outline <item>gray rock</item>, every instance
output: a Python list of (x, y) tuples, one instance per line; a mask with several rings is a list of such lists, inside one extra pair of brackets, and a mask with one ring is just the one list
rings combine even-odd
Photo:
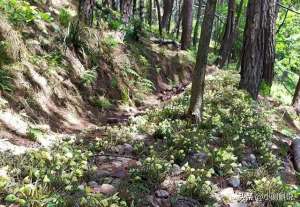
[(199, 153), (194, 153), (188, 156), (188, 162), (191, 167), (195, 168), (199, 168), (205, 165), (208, 159), (208, 155), (206, 153), (202, 152), (197, 152)]
[(171, 174), (172, 176), (176, 176), (180, 175), (183, 171), (182, 171), (180, 166), (176, 164), (173, 164), (172, 168), (171, 169)]
[(235, 188), (238, 188), (240, 185), (240, 177), (238, 176), (231, 176), (233, 177), (229, 178), (228, 182), (230, 185), (231, 186)]
[(115, 188), (119, 188), (121, 184), (121, 179), (117, 178), (116, 178), (112, 180), (111, 185), (113, 185)]
[(165, 199), (169, 198), (169, 193), (167, 191), (163, 190), (159, 190), (155, 191), (155, 197), (160, 198), (164, 198)]
[(99, 186), (97, 182), (93, 181), (89, 181), (91, 182), (88, 182), (88, 185), (93, 188), (96, 187), (98, 187)]
[(249, 206), (245, 203), (239, 202), (233, 202), (228, 204), (229, 206), (230, 207), (245, 207)]
[(185, 198), (181, 197), (183, 198), (177, 198), (173, 206), (174, 207), (200, 207), (200, 203), (196, 200), (189, 198)]
[(107, 184), (102, 184), (99, 189), (99, 192), (104, 194), (107, 195), (114, 195), (112, 194), (116, 193), (116, 189), (113, 185)]
[(247, 154), (242, 161), (242, 165), (243, 165), (247, 167), (254, 167), (258, 166), (258, 163), (255, 155), (253, 154)]
[(127, 155), (132, 154), (133, 150), (133, 149), (132, 145), (125, 143), (123, 146), (124, 155), (125, 154)]
[(150, 196), (148, 197), (148, 201), (151, 203), (152, 207), (171, 207), (171, 205), (170, 196), (168, 192), (164, 190), (159, 190), (155, 191), (155, 192), (154, 196)]

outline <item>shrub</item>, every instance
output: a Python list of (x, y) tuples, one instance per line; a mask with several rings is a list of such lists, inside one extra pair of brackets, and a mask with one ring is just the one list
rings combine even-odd
[(7, 14), (10, 21), (15, 24), (20, 26), (26, 24), (31, 23), (35, 20), (40, 19), (46, 21), (51, 21), (52, 19), (49, 13), (45, 13), (40, 11), (35, 7), (30, 4), (29, 2), (22, 0), (0, 0), (0, 10), (2, 10)]

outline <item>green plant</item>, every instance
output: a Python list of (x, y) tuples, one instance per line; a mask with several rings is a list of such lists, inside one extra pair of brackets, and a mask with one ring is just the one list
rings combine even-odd
[(199, 176), (194, 176), (196, 175), (192, 174), (188, 176), (188, 177), (185, 184), (181, 186), (180, 190), (180, 194), (184, 196), (191, 197), (202, 201), (207, 203), (209, 201), (211, 194), (215, 191), (215, 187), (207, 178)]
[(251, 192), (252, 192), (254, 197), (258, 200), (262, 201), (267, 205), (276, 206), (274, 207), (290, 206), (298, 198), (299, 194), (297, 196), (297, 187), (296, 189), (293, 187), (289, 185), (283, 183), (281, 179), (278, 177), (276, 178), (264, 177), (257, 180), (254, 180), (254, 184)]
[(12, 81), (12, 77), (9, 71), (5, 69), (0, 68), (0, 91), (5, 92), (12, 92), (13, 88)]
[(22, 206), (33, 206), (38, 207), (51, 206), (55, 207), (64, 206), (86, 206), (91, 207), (95, 206), (106, 207), (113, 206), (126, 207), (126, 203), (120, 199), (117, 195), (109, 196), (104, 196), (98, 193), (92, 193), (89, 187), (81, 184), (86, 182), (86, 174), (94, 172), (95, 167), (88, 162), (92, 157), (92, 153), (84, 144), (82, 140), (74, 140), (70, 139), (61, 142), (54, 146), (51, 150), (41, 149), (37, 151), (30, 151), (24, 155), (18, 156), (0, 153), (1, 161), (0, 166), (6, 166), (7, 175), (3, 181), (0, 174), (1, 187), (0, 200), (5, 202), (5, 204), (14, 204)]
[(158, 156), (152, 155), (154, 156), (148, 157), (142, 161), (142, 163), (141, 167), (136, 169), (132, 169), (130, 172), (133, 179), (138, 182), (145, 182), (150, 188), (154, 188), (160, 184), (166, 177), (169, 170), (171, 166), (170, 163), (164, 160), (157, 157)]
[(61, 10), (60, 8), (59, 15), (59, 20), (60, 24), (64, 26), (64, 27), (68, 27), (69, 23), (71, 22), (72, 16), (69, 11), (68, 9), (62, 8)]
[(80, 31), (80, 22), (77, 18), (77, 20), (71, 21), (68, 27), (68, 29), (66, 35), (64, 39), (64, 44), (68, 46), (72, 46), (76, 49), (78, 50), (83, 49), (87, 46), (86, 45), (84, 41), (82, 39)]
[(221, 176), (227, 175), (231, 175), (236, 171), (234, 170), (238, 167), (237, 160), (238, 159), (233, 153), (233, 148), (229, 147), (225, 148), (227, 149), (215, 149), (215, 151), (213, 153), (213, 159), (214, 165), (217, 171)]
[(103, 110), (111, 109), (112, 107), (112, 102), (111, 104), (110, 100), (103, 96), (101, 96), (99, 97), (94, 100), (94, 104), (100, 109), (105, 109)]
[(52, 18), (49, 13), (42, 12), (38, 10), (35, 6), (32, 6), (29, 2), (22, 0), (0, 0), (0, 10), (2, 10), (7, 14), (10, 21), (19, 26), (33, 22), (35, 20), (40, 19), (46, 21), (50, 21), (53, 19)]
[(116, 48), (118, 46), (119, 42), (114, 36), (110, 35), (106, 37), (105, 37), (102, 42), (103, 42), (104, 45), (111, 49)]
[(29, 128), (28, 133), (27, 131), (27, 136), (30, 140), (35, 141), (36, 141), (43, 136), (44, 133), (39, 129), (37, 128)]
[(94, 70), (88, 70), (84, 72), (81, 77), (81, 81), (85, 86), (89, 86), (93, 84), (96, 81), (97, 77), (97, 72)]

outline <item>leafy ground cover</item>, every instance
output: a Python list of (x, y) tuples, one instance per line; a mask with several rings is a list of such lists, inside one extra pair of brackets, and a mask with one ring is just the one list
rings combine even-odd
[[(284, 166), (288, 155), (287, 146), (283, 143), (277, 144), (274, 140), (273, 131), (267, 120), (268, 111), (261, 105), (252, 101), (244, 92), (236, 89), (237, 80), (231, 72), (218, 72), (218, 74), (208, 77), (205, 110), (205, 121), (199, 126), (191, 124), (189, 120), (184, 117), (189, 95), (189, 90), (163, 107), (151, 110), (145, 115), (131, 118), (126, 124), (105, 127), (83, 133), (74, 138), (66, 139), (50, 150), (41, 150), (29, 152), (24, 156), (17, 156), (6, 153), (1, 153), (0, 190), (1, 203), (24, 206), (152, 206), (157, 200), (158, 194), (164, 192), (168, 194), (165, 202), (172, 203), (175, 207), (184, 198), (199, 205), (225, 205), (233, 202), (231, 195), (222, 196), (223, 190), (233, 188), (236, 192), (247, 193), (260, 198), (271, 193), (275, 194), (288, 195), (290, 199), (268, 200), (261, 201), (251, 200), (253, 205), (290, 206), (298, 205), (299, 188), (297, 187), (298, 177), (293, 183), (284, 179)], [(98, 157), (109, 157), (115, 162), (119, 159), (129, 159), (128, 163), (135, 162), (125, 166), (119, 165), (110, 171), (105, 160)], [(103, 188), (108, 186), (112, 188), (109, 192)], [(277, 147), (271, 147), (275, 142)]]

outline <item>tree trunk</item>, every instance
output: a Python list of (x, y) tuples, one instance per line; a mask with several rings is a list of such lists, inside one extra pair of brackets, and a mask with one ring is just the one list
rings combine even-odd
[(159, 30), (160, 36), (162, 36), (162, 32), (161, 19), (161, 14), (159, 0), (155, 0), (157, 9), (158, 20)]
[(276, 10), (277, 6), (276, 7), (277, 0), (270, 0), (267, 8), (265, 12), (267, 16), (266, 19), (266, 24), (264, 30), (264, 36), (265, 34), (264, 42), (265, 46), (264, 50), (264, 58), (263, 75), (263, 79), (271, 88), (272, 84), (274, 75), (275, 53), (275, 32), (276, 32), (275, 28), (276, 24), (277, 14)]
[(181, 48), (182, 50), (186, 50), (190, 47), (192, 38), (191, 39), (192, 30), (193, 14), (192, 16), (193, 4), (193, 0), (185, 0), (183, 1), (182, 16), (182, 29), (181, 44)]
[(152, 24), (152, 16), (153, 2), (152, 0), (149, 0), (149, 8), (148, 15), (149, 13), (148, 19), (148, 23), (150, 27), (150, 31), (151, 30)]
[(219, 53), (219, 56), (216, 61), (216, 65), (218, 65), (221, 69), (224, 66), (229, 56), (231, 48), (232, 45), (235, 37), (234, 36), (234, 30), (235, 30), (234, 26), (236, 25), (235, 20), (235, 13), (236, 7), (235, 0), (229, 0), (228, 3), (228, 11), (226, 23), (225, 27), (225, 31), (223, 36)]
[(205, 83), (205, 78), (207, 61), (210, 41), (211, 38), (213, 25), (215, 14), (217, 0), (208, 0), (207, 3), (201, 29), (201, 34), (199, 42), (197, 58), (192, 82), (192, 88), (191, 95), (190, 104), (188, 112), (189, 116), (191, 116), (195, 122), (201, 122), (202, 118), (203, 106), (203, 99)]
[(174, 0), (164, 0), (163, 3), (163, 9), (164, 13), (163, 13), (161, 25), (163, 30), (167, 30), (166, 29), (168, 25), (169, 20), (171, 17), (171, 15), (172, 13)]
[(140, 0), (140, 11), (139, 16), (140, 14), (140, 19), (143, 23), (144, 21), (144, 0)]
[(94, 8), (96, 1), (97, 0), (80, 0), (79, 5), (79, 16), (80, 20), (81, 20), (87, 24), (91, 26), (93, 23), (93, 14)]
[(122, 0), (122, 12), (121, 12), (123, 16), (123, 19), (125, 23), (128, 23), (131, 11), (131, 2), (133, 1), (129, 0)]
[(295, 109), (299, 114), (300, 112), (300, 76), (298, 82), (294, 95), (293, 100), (293, 105)]
[(198, 4), (197, 15), (196, 23), (194, 29), (193, 40), (193, 44), (195, 47), (198, 41), (199, 29), (201, 16), (201, 12), (202, 8), (203, 0), (198, 0)]
[(132, 11), (133, 17), (135, 17), (137, 5), (137, 0), (133, 0), (133, 7)]
[(276, 0), (264, 1), (266, 0), (252, 0), (248, 1), (247, 16), (246, 24), (244, 34), (244, 41), (242, 54), (241, 67), (241, 73), (240, 88), (247, 90), (249, 92), (253, 99), (257, 99), (258, 94), (260, 85), (263, 75), (268, 79), (270, 79), (266, 77), (273, 73), (274, 59), (273, 61), (274, 55), (274, 32), (271, 31), (274, 30), (274, 25), (269, 25), (275, 23), (273, 15), (275, 14), (275, 4)]
[(112, 0), (112, 8), (113, 10), (117, 10), (117, 7), (116, 0)]
[(182, 17), (182, 10), (181, 8), (182, 0), (178, 0), (177, 3), (178, 3), (177, 8), (178, 6), (177, 13), (176, 25), (173, 32), (174, 33), (176, 34), (176, 37), (178, 40), (180, 32), (180, 28)]

